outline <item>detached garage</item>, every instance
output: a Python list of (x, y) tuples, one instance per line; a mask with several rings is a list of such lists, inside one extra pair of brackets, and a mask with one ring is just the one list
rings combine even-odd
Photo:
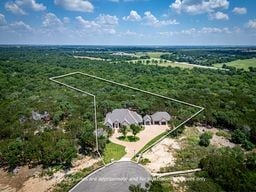
[(157, 112), (152, 115), (150, 117), (149, 115), (145, 115), (143, 118), (144, 125), (167, 125), (170, 120), (171, 120), (171, 116), (166, 112)]

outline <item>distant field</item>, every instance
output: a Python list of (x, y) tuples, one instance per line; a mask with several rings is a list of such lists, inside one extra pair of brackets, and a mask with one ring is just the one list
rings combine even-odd
[(152, 58), (161, 58), (159, 57), (165, 53), (163, 52), (136, 52), (136, 55), (139, 56), (143, 56), (147, 55), (151, 57)]
[(104, 59), (97, 57), (81, 56), (74, 56), (74, 58), (83, 59), (96, 60), (100, 60), (100, 61), (104, 60)]
[[(226, 63), (227, 66), (231, 66), (242, 69), (247, 70), (249, 70), (249, 67), (256, 67), (256, 58), (252, 58), (254, 59), (238, 60)], [(218, 68), (222, 68), (223, 64), (214, 64), (213, 66)]]
[(163, 52), (150, 52), (146, 53), (149, 54), (147, 55), (153, 58), (160, 58), (161, 55), (166, 54)]
[[(163, 60), (159, 58), (156, 58), (152, 59), (140, 59), (132, 60), (131, 62), (134, 64), (138, 63), (136, 62), (141, 62), (141, 64), (150, 65), (157, 65), (153, 62), (157, 60), (158, 61), (157, 64), (158, 66), (167, 67), (169, 66), (174, 67), (178, 67), (182, 68), (191, 69), (195, 67), (209, 69), (214, 69), (212, 70), (220, 69), (216, 67), (205, 66), (192, 64), (191, 64), (184, 62), (174, 62), (166, 60)], [(147, 63), (148, 60), (152, 61), (149, 63)], [(163, 62), (160, 62), (161, 61)], [(220, 68), (221, 69), (221, 66)]]
[(132, 63), (137, 64), (135, 63), (140, 61), (142, 62), (141, 64), (150, 65), (156, 65), (153, 61), (152, 63), (152, 61), (157, 60), (158, 62), (157, 64), (158, 66), (167, 67), (169, 66), (174, 67), (188, 68), (191, 69), (194, 67), (190, 65), (185, 64), (187, 63), (181, 63), (183, 64), (176, 63), (169, 61), (163, 60), (163, 61), (161, 64), (160, 61), (162, 59), (153, 58), (155, 59), (151, 59), (150, 58), (151, 62), (148, 64), (146, 62), (146, 61), (150, 59), (141, 59), (137, 60), (132, 60)]

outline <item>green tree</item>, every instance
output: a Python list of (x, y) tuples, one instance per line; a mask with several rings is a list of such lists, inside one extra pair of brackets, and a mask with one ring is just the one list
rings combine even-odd
[(141, 187), (141, 184), (137, 184), (139, 185), (130, 185), (129, 188), (129, 192), (147, 192), (147, 190)]
[(128, 132), (128, 130), (127, 126), (123, 125), (120, 127), (120, 132), (122, 133), (124, 138), (125, 138)]
[(251, 150), (256, 146), (254, 144), (246, 139), (246, 141), (245, 139), (242, 143), (242, 147), (247, 150)]
[(239, 129), (236, 129), (233, 133), (232, 131), (231, 137), (231, 141), (237, 144), (241, 144), (242, 143), (246, 140), (247, 140), (247, 137), (245, 133)]
[(23, 158), (23, 149), (24, 145), (22, 141), (20, 140), (14, 140), (9, 143), (7, 148), (5, 149), (4, 154), (8, 164), (10, 170), (14, 169), (17, 166), (22, 164), (24, 159)]
[(134, 139), (136, 135), (141, 131), (141, 127), (134, 124), (133, 124), (131, 125), (130, 126), (131, 131), (132, 129), (132, 133), (134, 137)]
[(198, 180), (190, 181), (186, 182), (186, 183), (188, 187), (188, 191), (191, 192), (221, 192), (223, 191), (220, 186), (210, 179), (207, 179), (203, 180)]
[(256, 170), (256, 153), (254, 152), (252, 153), (248, 153), (246, 157), (246, 165), (249, 170)]
[(237, 149), (233, 149), (227, 148), (224, 150), (219, 150), (207, 156), (200, 161), (200, 166), (202, 170), (207, 172), (208, 176), (215, 182), (221, 186), (224, 190), (225, 191), (251, 191), (248, 189), (252, 189), (254, 185), (254, 182), (245, 183), (246, 179), (247, 181), (246, 175), (249, 174), (244, 161), (244, 157), (243, 155), (241, 156), (242, 151)]

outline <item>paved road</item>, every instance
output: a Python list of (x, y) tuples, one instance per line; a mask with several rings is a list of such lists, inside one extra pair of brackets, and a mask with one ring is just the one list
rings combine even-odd
[(135, 163), (128, 161), (121, 161), (112, 164), (106, 167), (101, 170), (90, 175), (81, 182), (70, 191), (71, 192), (126, 192), (130, 191), (128, 189), (131, 184), (137, 184), (141, 183), (142, 186), (145, 186), (145, 183), (149, 181), (151, 178), (151, 176), (149, 172), (139, 165)]

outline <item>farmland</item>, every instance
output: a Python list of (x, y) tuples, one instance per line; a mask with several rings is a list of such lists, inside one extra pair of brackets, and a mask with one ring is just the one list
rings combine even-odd
[[(249, 71), (250, 66), (251, 67), (254, 67), (255, 69), (256, 65), (256, 58), (251, 58), (253, 59), (237, 60), (230, 62), (224, 64), (229, 67), (234, 67), (238, 69), (243, 69), (247, 71)], [(218, 68), (222, 68), (223, 64), (214, 64), (214, 66)]]

